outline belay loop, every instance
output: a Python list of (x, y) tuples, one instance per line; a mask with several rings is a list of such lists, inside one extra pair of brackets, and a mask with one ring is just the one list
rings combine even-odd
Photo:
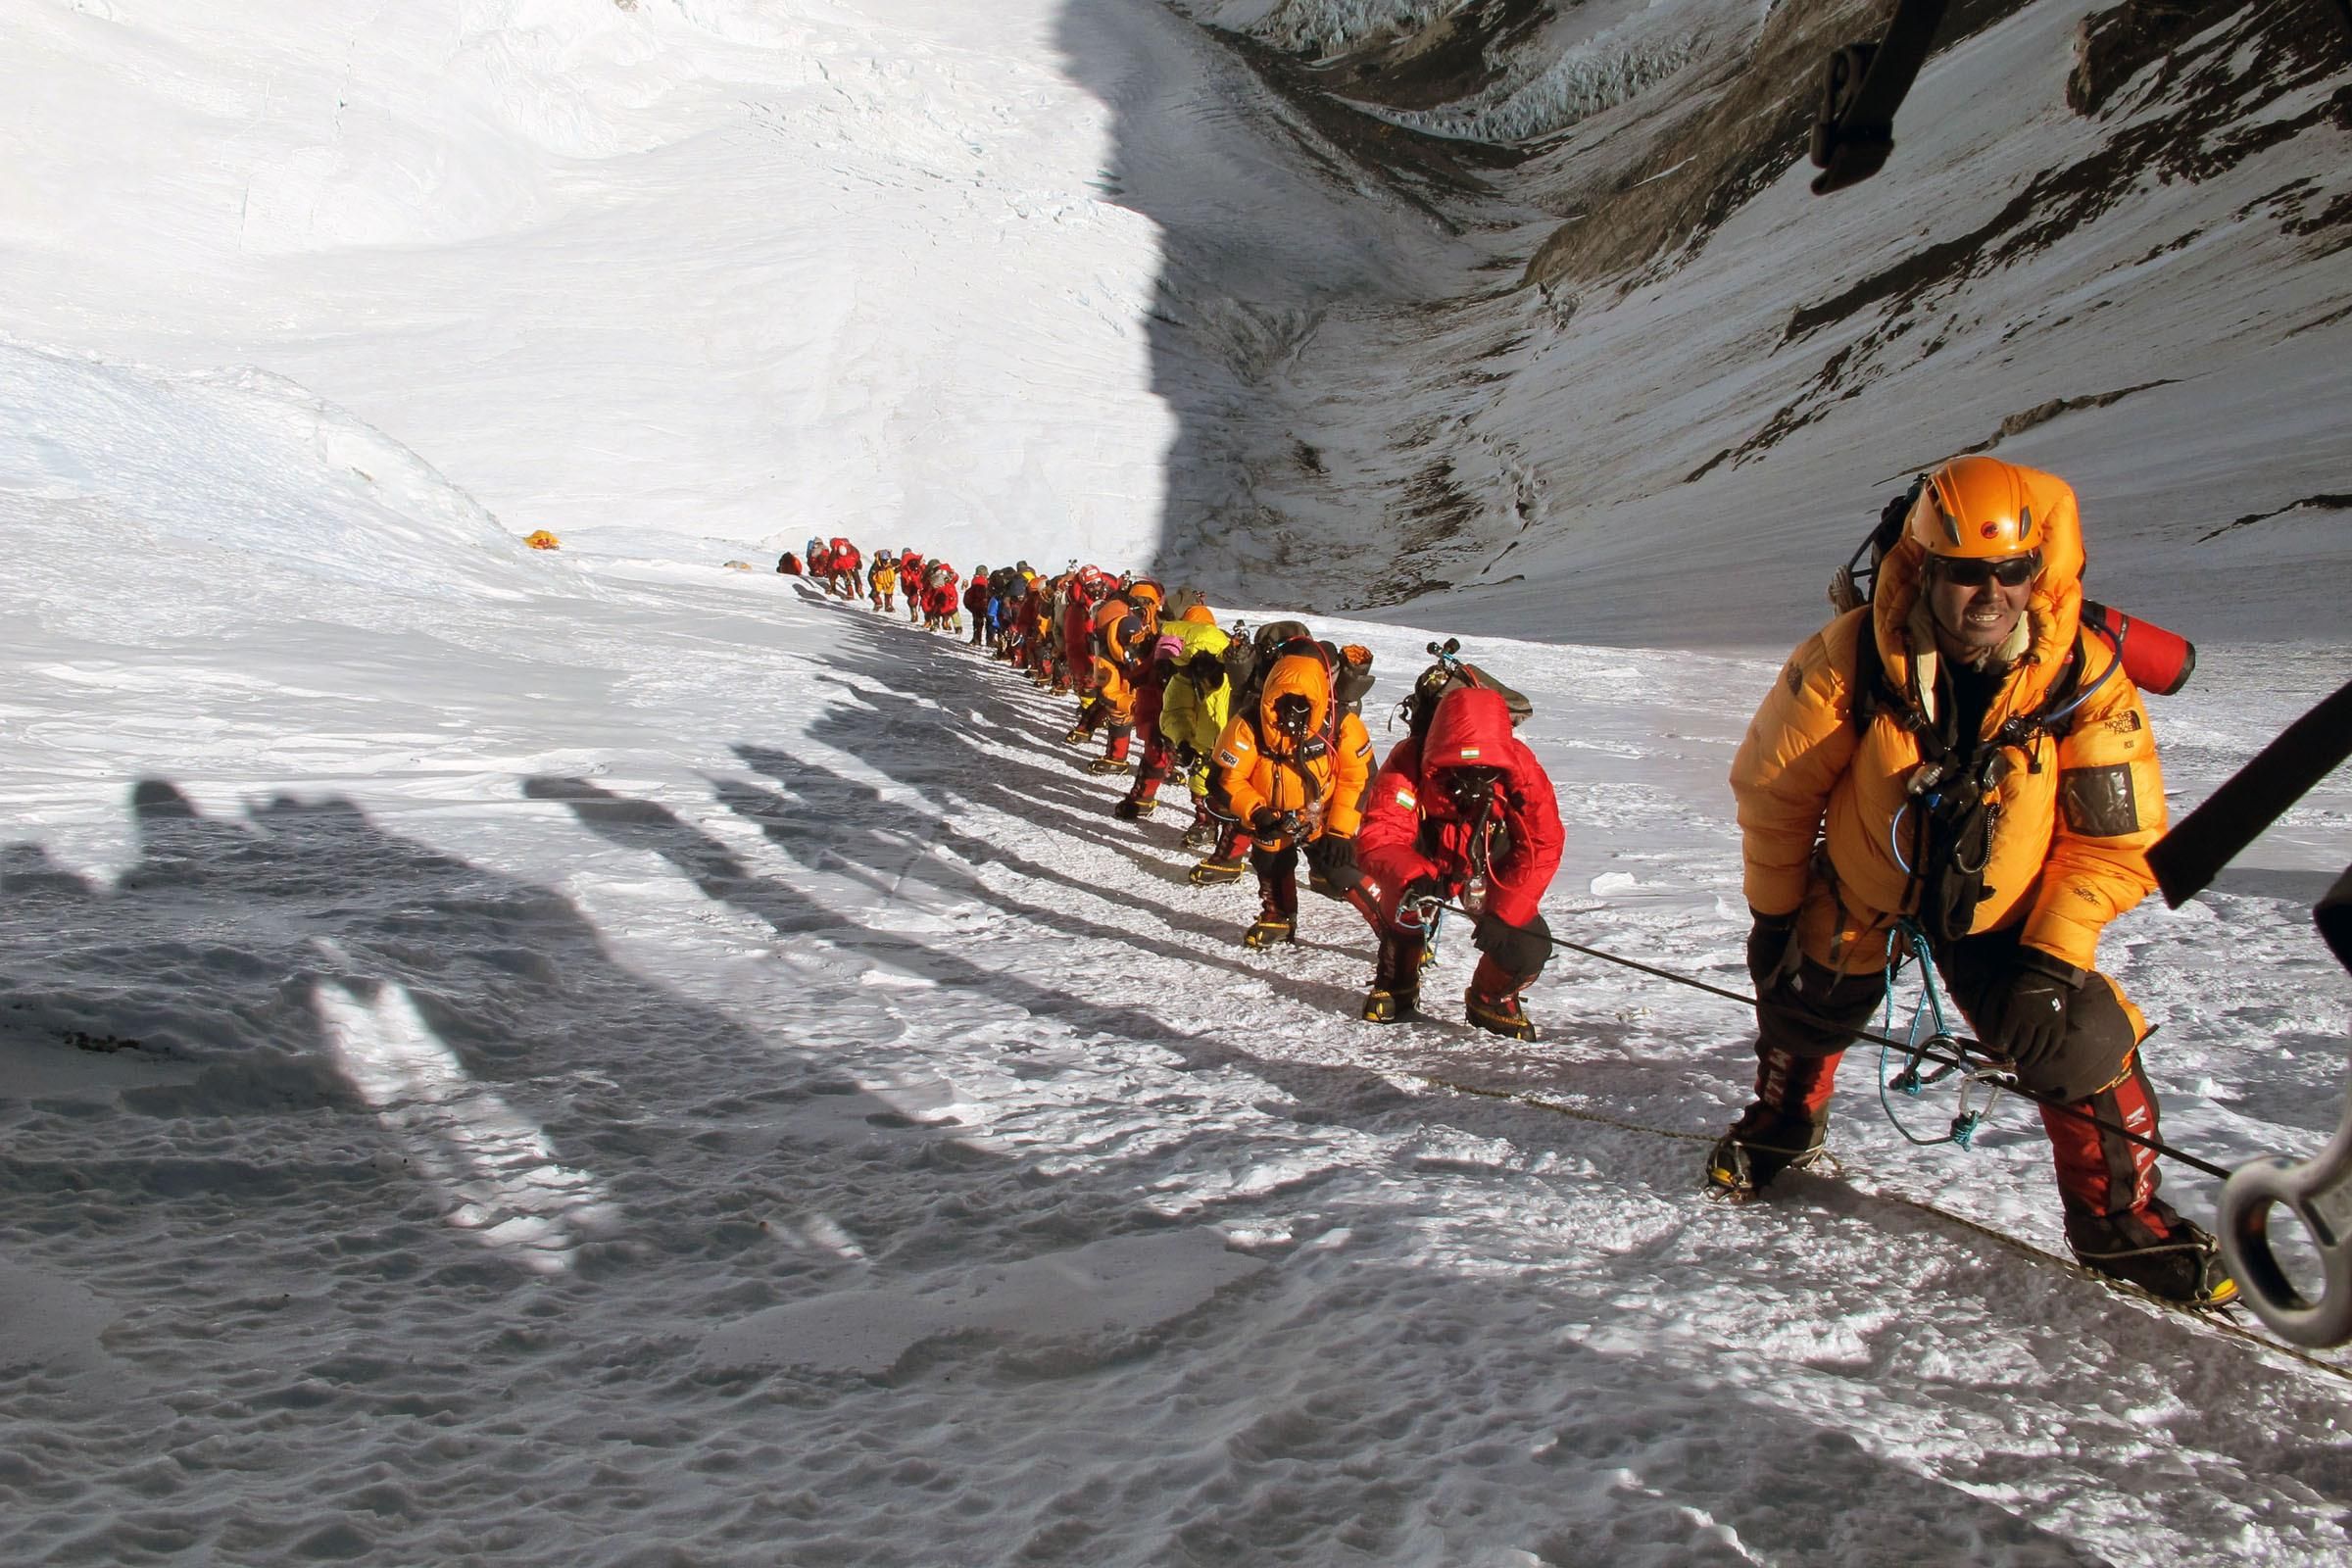
[[(1891, 1035), (1893, 1018), (1893, 986), (1905, 961), (1916, 960), (1921, 972), (1922, 996), (1900, 1048), (1905, 1053), (1902, 1066), (1890, 1080), (1886, 1072), (1897, 1046), (1890, 1038), (1880, 1041), (1880, 1095), (1882, 1106), (1890, 1124), (1908, 1142), (1921, 1147), (1951, 1143), (1967, 1151), (2004, 1087), (1997, 1071), (1970, 1060), (1966, 1044), (1952, 1031), (1933, 963), (1928, 936), (1913, 920), (1903, 920), (1896, 929), (1903, 945), (1890, 958), (1883, 1035)], [(1888, 1097), (1889, 1089), (1913, 1099), (1956, 1073), (1960, 1078), (1958, 1105), (1944, 1134), (1936, 1137), (1920, 1136), (1907, 1127)], [(1982, 1104), (1974, 1102), (1979, 1088), (1985, 1092)]]

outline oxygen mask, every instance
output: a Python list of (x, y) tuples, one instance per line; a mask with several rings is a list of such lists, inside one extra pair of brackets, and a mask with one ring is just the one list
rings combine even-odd
[(1313, 705), (1309, 697), (1297, 693), (1286, 693), (1273, 700), (1272, 710), (1276, 726), (1282, 733), (1295, 739), (1305, 736), (1312, 717)]
[(1465, 818), (1475, 817), (1486, 811), (1492, 804), (1502, 775), (1501, 769), (1488, 766), (1465, 766), (1446, 769), (1441, 778), (1445, 791), (1457, 812)]

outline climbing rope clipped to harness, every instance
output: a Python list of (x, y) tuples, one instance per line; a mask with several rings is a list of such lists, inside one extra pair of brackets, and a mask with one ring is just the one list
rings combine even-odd
[[(1892, 1034), (1893, 987), (1907, 956), (1919, 964), (1923, 997), (1913, 1012), (1903, 1049), (1888, 1041), (1880, 1045), (1880, 1102), (1888, 1121), (1907, 1142), (1923, 1147), (1950, 1143), (1972, 1150), (1975, 1136), (2001, 1092), (2010, 1085), (1994, 1066), (1968, 1058), (1964, 1042), (1951, 1030), (1931, 959), (1928, 938), (1908, 919), (1897, 926), (1907, 953), (1897, 953), (1888, 963), (1885, 1033)], [(1960, 1101), (1945, 1132), (1933, 1138), (1913, 1133), (1888, 1097), (1889, 1090), (1913, 1099), (1958, 1073)], [(1889, 1080), (1886, 1067), (1900, 1054), (1902, 1068)], [(1932, 1072), (1922, 1072), (1931, 1062), (1930, 1052), (1942, 1058)], [(1981, 1105), (1974, 1102), (1980, 1088), (1985, 1094)], [(1923, 1040), (1922, 1030), (1933, 1025)]]
[[(1977, 1046), (1971, 1039), (1951, 1035), (1951, 1048), (1940, 1047), (1936, 1041), (1898, 1040), (1887, 1034), (1840, 1025), (1796, 1003), (1764, 1001), (1655, 965), (1563, 938), (1554, 933), (1552, 947), (1617, 965), (1746, 1006), (1774, 1008), (1839, 1031), (1855, 1042), (1875, 1044), (1915, 1058), (1919, 1062), (1984, 1076), (1984, 1082), (2041, 1106), (2087, 1123), (2121, 1139), (2215, 1178), (2226, 1180), (2232, 1174), (2228, 1169), (2044, 1092), (2028, 1089), (1982, 1057), (1971, 1056)], [(1467, 915), (1471, 911), (1443, 901), (1437, 906)]]

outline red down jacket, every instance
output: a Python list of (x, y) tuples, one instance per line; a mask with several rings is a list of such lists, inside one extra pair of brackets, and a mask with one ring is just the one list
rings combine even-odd
[(1488, 874), (1487, 910), (1507, 924), (1523, 925), (1533, 918), (1558, 866), (1565, 839), (1553, 787), (1540, 763), (1512, 732), (1506, 700), (1489, 688), (1460, 688), (1445, 695), (1423, 741), (1405, 740), (1392, 751), (1374, 780), (1357, 841), (1357, 859), (1366, 876), (1380, 885), (1384, 911), (1393, 916), (1396, 893), (1414, 878), (1432, 874), (1458, 888), (1472, 875), (1469, 841), (1472, 824), (1461, 817), (1437, 775), (1452, 766), (1498, 767), (1503, 773), (1495, 794), (1508, 845), (1499, 842)]

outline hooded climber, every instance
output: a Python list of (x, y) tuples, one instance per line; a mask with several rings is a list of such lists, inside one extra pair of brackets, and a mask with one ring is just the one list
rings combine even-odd
[(1136, 703), (1149, 669), (1151, 644), (1157, 635), (1158, 586), (1146, 579), (1107, 596), (1096, 607), (1093, 617), (1093, 698), (1082, 710), (1078, 723), (1064, 740), (1071, 744), (1082, 743), (1099, 725), (1107, 731), (1105, 754), (1092, 765), (1098, 773), (1127, 772), (1132, 764), (1128, 760), (1136, 723)]
[(868, 575), (869, 599), (874, 609), (887, 612), (895, 612), (895, 595), (898, 583), (898, 570), (895, 558), (886, 552), (880, 552)]
[(2079, 1261), (2174, 1300), (2213, 1304), (2237, 1293), (2211, 1237), (2160, 1200), (2153, 1152), (2107, 1128), (2158, 1135), (2158, 1103), (2139, 1057), (2146, 1021), (2095, 963), (2100, 932), (2154, 886), (2144, 854), (2165, 828), (2165, 791), (2141, 697), (2107, 643), (2080, 629), (2083, 550), (2076, 495), (2059, 477), (1979, 455), (1949, 461), (1926, 477), (1867, 604), (1838, 617), (1795, 652), (1757, 711), (1733, 765), (1752, 923), (1746, 957), (1759, 993), (1756, 1100), (1711, 1152), (1705, 1177), (1717, 1196), (1744, 1200), (1821, 1150), (1835, 1073), (1847, 1041), (1879, 1010), (1895, 943), (1921, 942), (1977, 1035), (1976, 1052), (2041, 1098), (2068, 1240)]
[[(1093, 697), (1094, 664), (1092, 644), (1095, 610), (1104, 596), (1107, 585), (1096, 568), (1090, 565), (1071, 575), (1064, 587), (1059, 626), (1063, 678), (1079, 697), (1082, 719)], [(1091, 727), (1070, 744), (1080, 744), (1091, 731)]]
[(845, 599), (856, 600), (861, 591), (860, 573), (863, 563), (860, 554), (846, 537), (837, 536), (828, 542), (827, 590)]
[(1185, 778), (1195, 812), (1182, 840), (1187, 849), (1207, 849), (1217, 838), (1218, 823), (1208, 807), (1210, 757), (1230, 715), (1231, 689), (1221, 657), (1230, 639), (1204, 606), (1193, 606), (1177, 619), (1163, 623), (1163, 639), (1175, 641), (1180, 651), (1161, 689), (1158, 710), (1132, 798), (1140, 803), (1152, 800), (1164, 778), (1180, 772)]
[(1135, 780), (1127, 795), (1112, 808), (1112, 814), (1120, 820), (1135, 821), (1155, 809), (1157, 790), (1170, 771), (1170, 752), (1158, 733), (1166, 691), (1185, 653), (1183, 641), (1170, 633), (1153, 638), (1143, 662), (1143, 672), (1136, 681), (1134, 706), (1136, 742), (1142, 754)]
[(1354, 848), (1362, 786), (1371, 769), (1371, 742), (1359, 716), (1336, 709), (1328, 661), (1310, 641), (1290, 645), (1273, 660), (1254, 707), (1236, 713), (1220, 735), (1211, 764), (1224, 801), (1251, 834), (1250, 865), (1258, 877), (1262, 909), (1243, 940), (1253, 949), (1296, 940), (1298, 908), (1297, 866), (1302, 846), (1331, 886), (1371, 914), (1357, 884)]
[(973, 647), (982, 646), (988, 635), (988, 608), (991, 596), (989, 570), (985, 564), (976, 564), (966, 582), (960, 603), (972, 621), (970, 642)]
[(1048, 649), (1050, 641), (1046, 619), (1053, 589), (1050, 580), (1033, 575), (1029, 577), (1014, 616), (1017, 633), (1017, 663), (1040, 687), (1050, 683)]
[(1510, 707), (1500, 690), (1477, 682), (1475, 673), (1438, 698), (1425, 735), (1398, 743), (1374, 778), (1356, 847), (1366, 894), (1377, 906), (1381, 948), (1363, 1017), (1385, 1023), (1411, 1015), (1417, 1004), (1421, 967), (1438, 903), (1474, 900), (1474, 942), (1482, 954), (1464, 998), (1467, 1021), (1489, 1031), (1532, 1041), (1536, 1033), (1518, 997), (1548, 958), (1552, 942), (1539, 906), (1559, 864), (1564, 838), (1552, 785), (1541, 764), (1513, 733)]

